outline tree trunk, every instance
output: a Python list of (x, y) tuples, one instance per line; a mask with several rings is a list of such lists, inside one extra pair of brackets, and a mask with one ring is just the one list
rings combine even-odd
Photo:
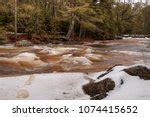
[(15, 39), (17, 39), (17, 0), (15, 0)]
[(81, 40), (82, 34), (82, 29), (83, 27), (81, 22), (80, 27), (79, 36), (79, 40)]
[(51, 12), (52, 18), (55, 18), (57, 14), (56, 6), (57, 2), (56, 0), (52, 0), (51, 3)]
[(72, 34), (74, 30), (75, 20), (75, 15), (73, 15), (72, 18), (69, 28), (68, 32), (66, 36), (67, 39), (69, 40), (71, 36), (71, 34)]

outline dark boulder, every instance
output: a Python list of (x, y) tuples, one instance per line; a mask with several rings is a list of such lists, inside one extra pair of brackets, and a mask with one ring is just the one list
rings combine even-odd
[(109, 91), (114, 89), (115, 85), (115, 82), (110, 79), (111, 78), (107, 78), (103, 80), (98, 82), (94, 82), (87, 84), (83, 86), (83, 89), (85, 93), (91, 96), (91, 99), (95, 99), (93, 100), (98, 99), (102, 99), (106, 97), (107, 96), (107, 92), (109, 92)]
[(134, 76), (138, 76), (141, 78), (139, 79), (150, 80), (150, 69), (146, 68), (148, 67), (140, 66), (134, 66), (136, 67), (133, 67), (129, 68), (123, 70), (130, 75)]

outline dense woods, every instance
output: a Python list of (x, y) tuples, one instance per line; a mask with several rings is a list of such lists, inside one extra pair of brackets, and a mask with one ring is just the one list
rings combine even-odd
[[(40, 43), (41, 36), (47, 40), (55, 38), (64, 38), (70, 40), (83, 40), (89, 38), (101, 40), (108, 39), (114, 39), (124, 34), (146, 34), (146, 35), (150, 33), (150, 6), (145, 3), (140, 2), (132, 4), (128, 2), (126, 3), (121, 2), (117, 2), (114, 0), (101, 0), (98, 2), (95, 0), (18, 0), (0, 0), (0, 43), (6, 42), (7, 39), (5, 33), (15, 32), (19, 34), (25, 34), (26, 38), (35, 42)], [(16, 1), (16, 5), (15, 2)]]

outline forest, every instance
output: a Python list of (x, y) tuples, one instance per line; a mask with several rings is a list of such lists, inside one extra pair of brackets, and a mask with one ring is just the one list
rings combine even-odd
[[(8, 40), (12, 42), (23, 39), (29, 40), (37, 44), (42, 43), (40, 42), (46, 43), (56, 38), (56, 39), (60, 38), (68, 40), (82, 41), (87, 39), (102, 40), (112, 39), (116, 39), (125, 34), (134, 35), (138, 34), (149, 35), (150, 29), (150, 7), (148, 3), (138, 2), (134, 3), (126, 2), (127, 3), (121, 2), (116, 2), (116, 0), (102, 0), (98, 3), (97, 0), (16, 0), (16, 2), (13, 0), (0, 0), (0, 43), (2, 44), (7, 42)], [(18, 37), (17, 39), (15, 35), (19, 35), (19, 34), (23, 35)]]

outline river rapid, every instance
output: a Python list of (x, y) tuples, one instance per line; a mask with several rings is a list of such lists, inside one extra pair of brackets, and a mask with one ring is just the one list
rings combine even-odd
[(101, 71), (106, 70), (111, 67), (119, 64), (127, 66), (129, 65), (140, 64), (146, 64), (146, 65), (150, 64), (150, 39), (148, 38), (139, 38), (141, 39), (133, 38), (127, 38), (129, 39), (117, 40), (97, 41), (90, 43), (92, 42), (85, 42), (84, 44), (80, 45), (54, 45), (50, 44), (44, 45), (35, 45), (31, 47), (16, 47), (12, 45), (11, 44), (7, 45), (0, 46), (0, 77), (22, 75), (40, 73), (66, 72), (81, 72), (86, 73), (93, 72), (97, 72)]

